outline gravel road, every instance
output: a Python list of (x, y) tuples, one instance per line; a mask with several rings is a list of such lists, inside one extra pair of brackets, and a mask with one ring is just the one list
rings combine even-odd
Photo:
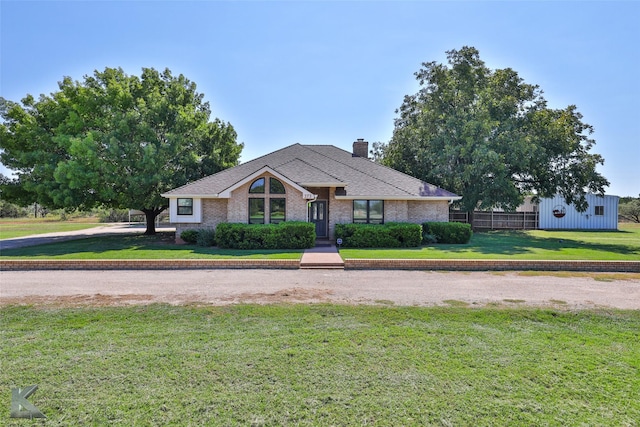
[(596, 308), (640, 309), (640, 274), (592, 274), (585, 277), (558, 277), (548, 274), (530, 276), (515, 272), (471, 272), (296, 270), (192, 270), (164, 271), (0, 271), (0, 304), (22, 304), (71, 306), (82, 305), (100, 306), (155, 303), (223, 305), (241, 303), (307, 303), (376, 304), (406, 306), (465, 305), (476, 307), (497, 304), (511, 306), (521, 305), (573, 309)]

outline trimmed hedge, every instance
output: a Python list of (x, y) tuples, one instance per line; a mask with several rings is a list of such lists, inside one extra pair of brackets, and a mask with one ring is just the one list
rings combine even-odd
[(215, 237), (215, 231), (212, 229), (188, 229), (181, 232), (180, 237), (184, 241), (189, 244), (196, 244), (199, 246), (213, 246), (216, 244)]
[(189, 244), (195, 244), (197, 241), (198, 234), (198, 230), (194, 229), (188, 229), (181, 232), (180, 237), (183, 241)]
[(470, 224), (453, 222), (427, 222), (422, 224), (423, 241), (427, 242), (431, 238), (435, 238), (436, 243), (451, 244), (464, 244), (468, 243), (473, 233)]
[(196, 244), (199, 246), (203, 246), (207, 247), (216, 245), (215, 234), (215, 230), (211, 229), (200, 229), (197, 236)]
[(316, 238), (315, 227), (313, 223), (295, 221), (285, 221), (278, 224), (258, 224), (224, 223), (218, 224), (216, 231), (216, 238), (218, 247), (228, 249), (304, 249), (314, 247)]
[(335, 235), (336, 239), (341, 238), (343, 247), (356, 248), (386, 248), (409, 247), (419, 247), (422, 240), (421, 226), (419, 224), (390, 222), (381, 225), (363, 224), (336, 224), (335, 229)]

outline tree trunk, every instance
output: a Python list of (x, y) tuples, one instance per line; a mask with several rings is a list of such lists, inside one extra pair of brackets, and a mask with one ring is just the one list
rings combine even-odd
[(474, 223), (474, 212), (473, 210), (467, 212), (467, 218), (468, 222), (471, 226), (472, 230), (475, 230)]
[(145, 235), (156, 235), (155, 222), (156, 217), (166, 208), (154, 208), (152, 209), (143, 209), (140, 211), (144, 212), (146, 220), (146, 228)]

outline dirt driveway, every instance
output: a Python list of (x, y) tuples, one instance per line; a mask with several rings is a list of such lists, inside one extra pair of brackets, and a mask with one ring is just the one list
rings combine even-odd
[(170, 271), (0, 271), (0, 304), (74, 305), (121, 305), (154, 303), (223, 305), (241, 303), (313, 303), (328, 302), (344, 304), (371, 304), (415, 306), (452, 305), (476, 307), (496, 304), (514, 306), (524, 305), (573, 309), (606, 307), (628, 309), (640, 309), (640, 274), (595, 274), (585, 277), (558, 277), (548, 274), (531, 276), (516, 272), (472, 272), (381, 271), (306, 270), (182, 270)]

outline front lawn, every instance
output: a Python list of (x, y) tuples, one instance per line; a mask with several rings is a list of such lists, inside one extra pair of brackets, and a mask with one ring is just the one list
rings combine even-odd
[[(411, 249), (340, 249), (340, 255), (344, 258), (396, 259), (519, 259), (542, 260), (640, 260), (640, 224), (620, 224), (620, 231), (499, 231), (475, 233), (467, 245), (434, 245)], [(202, 247), (194, 245), (177, 245), (173, 243), (174, 233), (160, 233), (155, 236), (135, 235), (124, 235), (102, 236), (2, 251), (0, 259), (160, 259), (300, 259), (304, 250), (225, 250), (214, 247)]]
[(106, 224), (101, 224), (97, 222), (97, 218), (76, 218), (66, 221), (62, 221), (56, 218), (21, 218), (17, 219), (9, 218), (0, 218), (0, 239), (17, 238), (32, 235), (56, 232), (61, 232), (81, 230), (95, 227)]
[(0, 418), (4, 425), (19, 426), (36, 423), (9, 418), (10, 387), (40, 386), (29, 400), (48, 417), (44, 424), (73, 426), (88, 425), (240, 425), (244, 426), (307, 425), (443, 426), (546, 425), (636, 425), (640, 417), (640, 311), (570, 311), (493, 308), (484, 309), (302, 305), (200, 307), (150, 306), (106, 308), (2, 307), (0, 335), (0, 383), (6, 388), (0, 406)]
[(434, 245), (411, 249), (341, 249), (340, 253), (343, 258), (388, 259), (517, 259), (540, 260), (640, 260), (640, 224), (620, 224), (620, 231), (547, 231), (541, 230), (519, 231), (495, 231), (474, 233), (470, 242), (463, 245)]
[(191, 245), (175, 245), (173, 232), (160, 232), (153, 236), (121, 234), (108, 236), (101, 236), (8, 250), (3, 250), (0, 259), (165, 259), (300, 259), (304, 250), (229, 250)]

